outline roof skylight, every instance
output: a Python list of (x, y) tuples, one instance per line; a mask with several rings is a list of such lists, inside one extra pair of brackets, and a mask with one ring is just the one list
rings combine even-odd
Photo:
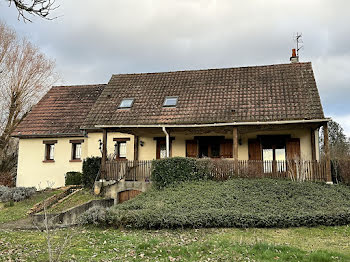
[(165, 97), (165, 99), (163, 105), (165, 107), (176, 107), (178, 99), (178, 97), (174, 96), (169, 96)]
[(120, 108), (131, 108), (133, 104), (134, 100), (134, 98), (125, 98), (127, 99), (123, 99), (120, 104), (119, 107)]

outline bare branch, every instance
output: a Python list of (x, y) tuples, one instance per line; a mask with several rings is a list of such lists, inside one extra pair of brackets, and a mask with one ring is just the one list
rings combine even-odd
[(29, 1), (19, 0), (5, 0), (9, 2), (9, 7), (13, 4), (16, 8), (18, 12), (18, 19), (22, 18), (25, 23), (27, 21), (32, 22), (26, 15), (27, 13), (31, 15), (36, 15), (40, 17), (48, 20), (52, 20), (56, 18), (57, 17), (50, 17), (51, 12), (58, 8), (59, 6), (55, 4), (55, 0), (33, 0)]

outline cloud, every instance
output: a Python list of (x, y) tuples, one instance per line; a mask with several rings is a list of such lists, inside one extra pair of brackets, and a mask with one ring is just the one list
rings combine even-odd
[(294, 47), (293, 34), (298, 31), (303, 33), (304, 47), (301, 51), (301, 61), (312, 61), (326, 116), (340, 116), (342, 121), (346, 121), (350, 106), (348, 102), (350, 95), (350, 73), (350, 32), (348, 11), (350, 7), (350, 2), (345, 0), (331, 1), (332, 0), (286, 1), (274, 0), (268, 1), (256, 0), (244, 1), (222, 0), (102, 0), (98, 1), (68, 0), (57, 0), (60, 7), (54, 15), (63, 15), (52, 22), (34, 18), (34, 23), (25, 24), (17, 21), (17, 15), (14, 8), (9, 8), (0, 0), (0, 17), (13, 26), (21, 35), (25, 35), (38, 45), (47, 54), (56, 59), (58, 68), (65, 84), (105, 83), (113, 73), (147, 72), (256, 65), (279, 63), (288, 63), (292, 47)]

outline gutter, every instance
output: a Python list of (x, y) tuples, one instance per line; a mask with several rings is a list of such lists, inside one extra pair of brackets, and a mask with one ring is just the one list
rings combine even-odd
[(170, 141), (169, 137), (169, 133), (167, 132), (165, 127), (163, 125), (162, 130), (166, 136), (166, 157), (169, 158), (170, 156), (170, 146), (169, 139)]
[(183, 128), (192, 127), (211, 127), (230, 126), (234, 126), (257, 125), (274, 125), (293, 124), (316, 123), (322, 123), (331, 121), (331, 118), (325, 118), (321, 119), (311, 119), (293, 120), (271, 121), (266, 121), (244, 122), (239, 122), (223, 123), (201, 124), (182, 124), (178, 125), (174, 124), (156, 125), (95, 125), (95, 128), (164, 128), (168, 128), (185, 127)]
[(63, 133), (57, 133), (55, 134), (37, 134), (27, 135), (17, 134), (11, 135), (11, 137), (24, 139), (37, 138), (59, 138), (76, 137), (84, 137), (86, 136), (82, 133), (78, 134), (78, 133), (71, 134)]

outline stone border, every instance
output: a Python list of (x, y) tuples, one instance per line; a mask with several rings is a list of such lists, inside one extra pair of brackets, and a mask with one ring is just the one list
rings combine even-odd
[[(76, 225), (78, 224), (78, 219), (79, 215), (80, 215), (91, 208), (96, 206), (108, 208), (114, 205), (114, 199), (102, 199), (98, 200), (90, 200), (90, 201), (78, 206), (74, 207), (71, 208), (67, 210), (57, 214), (46, 214), (48, 220), (50, 225), (48, 226), (53, 227), (58, 227)], [(45, 219), (45, 214), (36, 214), (32, 216), (33, 222), (35, 224), (43, 224)]]
[(70, 185), (72, 186), (63, 187), (63, 192), (59, 193), (48, 198), (34, 205), (27, 213), (27, 215), (32, 215), (39, 212), (43, 211), (45, 207), (47, 208), (58, 202), (61, 199), (71, 194), (72, 189), (77, 189), (82, 187), (80, 186), (74, 185)]

